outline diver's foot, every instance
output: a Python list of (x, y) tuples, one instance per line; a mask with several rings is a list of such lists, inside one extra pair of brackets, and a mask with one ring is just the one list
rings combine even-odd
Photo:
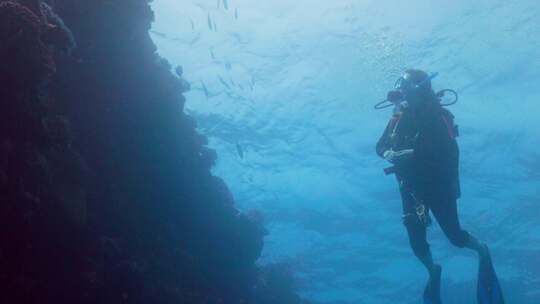
[(424, 304), (441, 304), (440, 293), (440, 287), (442, 268), (440, 265), (435, 264), (430, 271), (430, 277), (425, 288), (424, 293)]

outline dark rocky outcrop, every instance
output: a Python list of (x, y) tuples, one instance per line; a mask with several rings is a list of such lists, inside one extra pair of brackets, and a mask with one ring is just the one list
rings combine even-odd
[[(262, 250), (264, 230), (257, 222), (235, 209), (233, 197), (224, 182), (210, 173), (217, 156), (207, 145), (206, 138), (195, 131), (196, 123), (183, 112), (185, 82), (172, 74), (170, 65), (158, 55), (148, 33), (154, 17), (147, 0), (58, 0), (45, 3), (39, 0), (0, 0), (0, 107), (0, 224), (0, 269), (1, 303), (267, 303), (300, 303), (288, 285), (275, 292), (265, 279), (267, 271), (261, 271), (254, 265)], [(287, 296), (280, 301), (280, 292)]]

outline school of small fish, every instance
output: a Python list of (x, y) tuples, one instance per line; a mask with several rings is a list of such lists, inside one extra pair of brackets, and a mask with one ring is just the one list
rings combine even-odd
[[(224, 91), (216, 91), (212, 92), (207, 85), (204, 80), (200, 79), (200, 86), (192, 88), (202, 92), (207, 100), (222, 94), (226, 94), (229, 98), (237, 100), (248, 100), (239, 92), (254, 91), (255, 80), (252, 76), (248, 84), (243, 85), (234, 81), (231, 76), (226, 76), (222, 74), (217, 74), (216, 79), (223, 87)], [(238, 8), (234, 8), (234, 12), (230, 6), (229, 0), (216, 0), (216, 7), (218, 11), (226, 11), (231, 13), (234, 20), (239, 20), (239, 12)], [(223, 65), (224, 71), (229, 72), (234, 68), (230, 61), (219, 59), (213, 46), (208, 49), (209, 55), (213, 63)], [(218, 33), (218, 25), (216, 19), (216, 12), (207, 11), (206, 16), (206, 24), (210, 32)], [(192, 31), (198, 33), (190, 44), (191, 45), (199, 40), (201, 32), (197, 31), (197, 22), (193, 18), (189, 18), (189, 24)], [(236, 149), (239, 159), (244, 159), (244, 147), (238, 142), (235, 143)], [(171, 37), (164, 33), (158, 32), (153, 30), (152, 33), (160, 38), (172, 40), (178, 40), (180, 39)], [(182, 66), (176, 66), (175, 71), (176, 75), (183, 81), (183, 70)], [(233, 33), (232, 36), (239, 40), (238, 34)], [(203, 9), (208, 9), (200, 5), (196, 5)]]
[[(255, 83), (255, 79), (251, 76), (251, 80), (243, 85), (234, 81), (231, 76), (226, 73), (233, 71), (233, 65), (230, 61), (218, 57), (219, 54), (214, 47), (210, 47), (208, 51), (212, 62), (223, 66), (225, 74), (219, 73), (215, 76), (218, 83), (222, 86), (223, 90), (213, 90), (206, 84), (210, 81), (199, 80), (200, 85), (196, 86), (191, 86), (192, 89), (202, 92), (207, 100), (220, 95), (224, 94), (232, 99), (239, 100), (248, 100), (241, 92), (250, 92), (254, 91)], [(231, 9), (229, 0), (216, 0), (216, 9), (226, 14), (230, 13), (235, 20), (239, 20), (239, 12), (238, 8)], [(216, 17), (218, 12), (214, 11), (206, 11), (206, 25), (209, 31), (216, 33), (218, 32), (218, 25)], [(196, 35), (188, 41), (190, 45), (197, 42), (203, 34), (197, 30), (198, 27), (197, 20), (188, 17), (189, 22), (189, 26)], [(151, 33), (160, 38), (171, 40), (175, 40), (182, 41), (182, 39), (168, 35), (164, 33), (152, 30)], [(174, 72), (181, 80), (187, 83), (183, 78), (184, 72), (182, 66), (177, 66)], [(242, 147), (238, 142), (236, 146), (239, 157), (243, 160), (244, 152)], [(231, 36), (238, 39), (238, 34), (232, 32)], [(209, 8), (198, 5), (202, 9), (206, 10)]]

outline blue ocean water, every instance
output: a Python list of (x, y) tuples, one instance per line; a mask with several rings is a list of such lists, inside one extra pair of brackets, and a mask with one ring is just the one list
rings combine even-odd
[[(509, 304), (540, 304), (540, 140), (539, 118), (540, 112), (540, 4), (536, 1), (465, 0), (435, 1), (274, 0), (270, 1), (230, 0), (225, 2), (217, 0), (154, 0), (156, 19), (152, 32), (160, 54), (174, 65), (181, 65), (192, 90), (187, 95), (187, 111), (196, 118), (201, 133), (207, 135), (219, 158), (214, 174), (223, 177), (230, 187), (241, 211), (258, 210), (264, 217), (268, 233), (260, 263), (286, 262), (293, 268), (301, 295), (317, 303), (333, 304), (366, 303), (418, 303), (427, 275), (411, 252), (401, 220), (401, 205), (395, 181), (381, 171), (387, 165), (374, 154), (374, 146), (392, 111), (374, 111), (372, 105), (383, 98), (405, 68), (415, 67), (440, 74), (433, 82), (435, 89), (454, 88), (460, 95), (460, 102), (451, 108), (460, 127), (462, 199), (458, 202), (461, 222), (465, 228), (490, 245), (493, 258)], [(477, 263), (474, 253), (452, 247), (436, 225), (428, 231), (435, 259), (443, 265), (443, 303), (475, 303)]]

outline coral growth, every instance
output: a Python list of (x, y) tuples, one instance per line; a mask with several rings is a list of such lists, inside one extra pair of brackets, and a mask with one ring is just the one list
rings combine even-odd
[(44, 77), (49, 76), (54, 70), (54, 65), (51, 52), (44, 44), (41, 39), (42, 27), (43, 25), (40, 19), (28, 8), (14, 1), (0, 1), (0, 42), (0, 58), (4, 59), (4, 64), (0, 65), (0, 75), (2, 83), (23, 85), (34, 84)]
[[(85, 164), (81, 157), (72, 147), (68, 119), (55, 112), (53, 98), (49, 95), (48, 86), (56, 69), (54, 58), (55, 53), (50, 42), (44, 39), (50, 25), (43, 16), (20, 2), (0, 0), (0, 83), (0, 198), (0, 222), (5, 225), (0, 234), (0, 285), (3, 291), (0, 295), (0, 303), (36, 303), (39, 298), (46, 299), (79, 283), (77, 269), (70, 266), (79, 263), (81, 256), (74, 249), (84, 247), (80, 244), (85, 238), (80, 229), (86, 220)], [(64, 229), (71, 230), (70, 234), (65, 234)]]
[(56, 48), (69, 54), (76, 46), (76, 42), (74, 37), (72, 33), (69, 29), (64, 23), (62, 19), (57, 15), (49, 5), (45, 3), (41, 3), (40, 12), (43, 17), (42, 19), (45, 25), (45, 27), (42, 40), (48, 45)]

